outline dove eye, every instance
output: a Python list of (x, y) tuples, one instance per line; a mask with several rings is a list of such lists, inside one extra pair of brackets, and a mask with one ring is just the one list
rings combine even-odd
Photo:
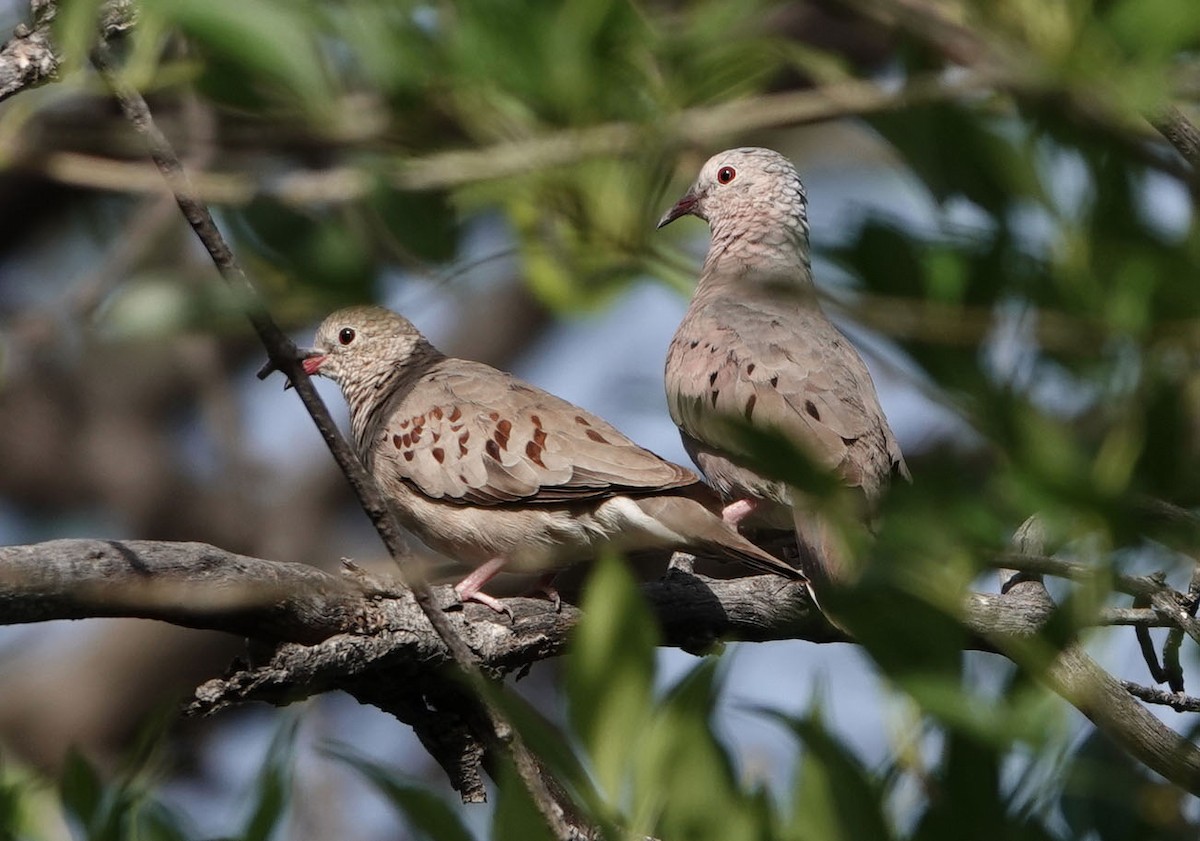
[(727, 184), (734, 180), (736, 173), (735, 168), (728, 166), (726, 166), (719, 169), (717, 176), (718, 183)]
[(339, 332), (338, 339), (341, 345), (349, 345), (354, 339), (356, 335), (355, 330), (349, 327), (345, 327)]

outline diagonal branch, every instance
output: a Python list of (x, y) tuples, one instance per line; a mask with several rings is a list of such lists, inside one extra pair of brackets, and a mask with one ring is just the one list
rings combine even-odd
[[(206, 205), (197, 197), (171, 144), (158, 128), (143, 96), (115, 72), (107, 43), (102, 40), (93, 48), (93, 63), (113, 93), (127, 119), (146, 142), (149, 152), (171, 189), (180, 208), (227, 283), (240, 296), (247, 315), (268, 352), (271, 364), (289, 377), (392, 557), (399, 564), (408, 552), (399, 529), (372, 477), (367, 473), (338, 430), (329, 413), (302, 368), (294, 345), (274, 322), (222, 236)], [(510, 752), (517, 773), (556, 839), (577, 838), (582, 832), (563, 819), (568, 809), (554, 800), (531, 753), (500, 712), (480, 695), (479, 701), (488, 724), (484, 738), (494, 750)], [(422, 580), (408, 582), (419, 608), (451, 654), (458, 667), (474, 685), (485, 680), (474, 656), (436, 603), (430, 586)]]

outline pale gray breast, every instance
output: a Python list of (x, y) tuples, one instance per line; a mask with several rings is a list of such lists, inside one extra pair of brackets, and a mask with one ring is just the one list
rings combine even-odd
[[(669, 349), (666, 380), (670, 413), (693, 448), (713, 450), (738, 466), (745, 464), (747, 456), (728, 433), (727, 419), (738, 419), (781, 432), (799, 445), (824, 468), (837, 472), (848, 485), (862, 488), (868, 497), (875, 497), (894, 471), (907, 475), (901, 454), (881, 409), (868, 370), (853, 346), (813, 303), (735, 300), (726, 295), (694, 302)], [(751, 495), (772, 498), (777, 495), (751, 483), (713, 461), (723, 483), (742, 484)]]

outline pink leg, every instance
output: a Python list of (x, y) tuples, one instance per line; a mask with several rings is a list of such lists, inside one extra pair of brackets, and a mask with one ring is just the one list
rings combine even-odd
[(499, 613), (508, 615), (512, 620), (512, 611), (505, 605), (498, 600), (480, 591), (483, 586), (500, 572), (507, 562), (506, 558), (498, 557), (489, 560), (477, 568), (454, 587), (455, 591), (461, 602), (465, 603), (473, 601), (484, 605)]
[(746, 498), (738, 500), (724, 507), (722, 511), (722, 518), (727, 524), (736, 529), (743, 520), (759, 508), (762, 503), (758, 500)]
[(554, 609), (556, 613), (561, 611), (561, 597), (557, 590), (551, 585), (557, 574), (556, 572), (550, 572), (541, 576), (530, 591), (532, 595), (543, 595), (554, 605)]

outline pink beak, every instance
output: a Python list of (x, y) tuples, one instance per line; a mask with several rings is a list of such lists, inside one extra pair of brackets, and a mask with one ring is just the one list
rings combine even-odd
[(303, 369), (307, 375), (312, 376), (316, 375), (322, 364), (326, 361), (327, 357), (325, 354), (314, 353), (305, 357), (302, 361), (302, 365)]

